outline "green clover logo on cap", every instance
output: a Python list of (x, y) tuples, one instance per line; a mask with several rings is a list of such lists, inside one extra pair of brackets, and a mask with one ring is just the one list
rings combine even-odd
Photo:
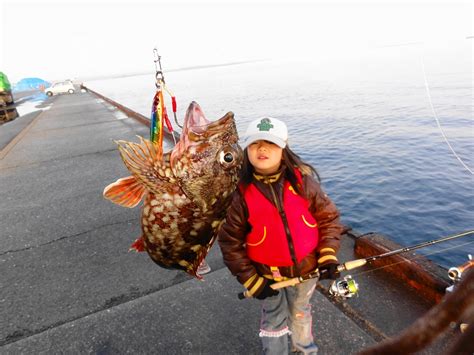
[(257, 126), (259, 129), (259, 131), (268, 131), (272, 128), (274, 128), (274, 127), (271, 123), (270, 119), (266, 118), (265, 118), (260, 121), (260, 122)]

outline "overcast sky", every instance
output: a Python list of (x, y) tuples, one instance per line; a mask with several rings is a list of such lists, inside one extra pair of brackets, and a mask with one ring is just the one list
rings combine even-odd
[(93, 1), (69, 2), (65, 1), (49, 2), (41, 1), (1, 0), (1, 56), (0, 69), (14, 82), (24, 77), (38, 77), (48, 80), (154, 71), (153, 48), (157, 46), (166, 69), (258, 59), (287, 58), (358, 58), (369, 48), (387, 45), (420, 42), (445, 52), (448, 44), (454, 44), (458, 41), (472, 41), (465, 38), (473, 35), (473, 7), (471, 1), (337, 1), (269, 1), (181, 1)]

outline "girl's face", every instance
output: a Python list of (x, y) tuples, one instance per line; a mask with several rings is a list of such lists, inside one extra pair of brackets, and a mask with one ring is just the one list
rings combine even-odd
[(257, 173), (264, 175), (270, 175), (275, 173), (279, 170), (282, 158), (283, 149), (277, 145), (268, 141), (262, 140), (258, 140), (249, 145), (247, 149), (248, 153), (249, 160), (252, 165)]

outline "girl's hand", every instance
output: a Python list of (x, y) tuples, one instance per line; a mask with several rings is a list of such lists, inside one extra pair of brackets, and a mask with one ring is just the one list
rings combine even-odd
[(337, 263), (328, 263), (324, 265), (319, 267), (320, 275), (320, 279), (330, 279), (335, 280), (340, 277), (340, 273), (337, 268), (340, 265)]
[(279, 291), (275, 290), (270, 287), (270, 285), (274, 283), (274, 281), (265, 279), (265, 284), (264, 286), (258, 293), (254, 294), (254, 297), (260, 300), (263, 300), (269, 297), (275, 296), (279, 294)]

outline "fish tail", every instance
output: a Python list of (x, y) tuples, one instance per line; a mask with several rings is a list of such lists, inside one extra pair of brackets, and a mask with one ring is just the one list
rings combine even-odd
[(114, 203), (120, 205), (124, 207), (132, 208), (138, 205), (146, 192), (145, 187), (132, 176), (122, 178), (113, 183), (108, 185), (104, 190), (103, 195), (105, 198), (110, 200)]

